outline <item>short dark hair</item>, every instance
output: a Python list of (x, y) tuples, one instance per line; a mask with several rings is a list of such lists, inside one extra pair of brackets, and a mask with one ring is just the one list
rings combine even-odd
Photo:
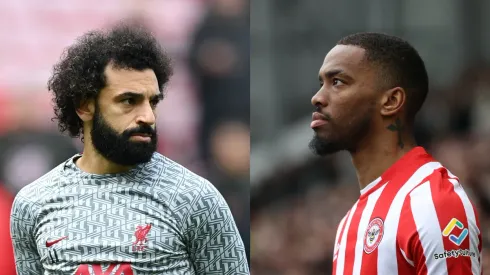
[(340, 45), (353, 45), (365, 49), (365, 59), (380, 67), (380, 76), (389, 88), (398, 86), (405, 89), (407, 93), (407, 101), (406, 116), (407, 122), (413, 123), (416, 114), (422, 106), (428, 93), (429, 85), (428, 75), (423, 61), (419, 54), (408, 42), (398, 37), (393, 36), (380, 33), (358, 33), (347, 36), (341, 39), (337, 44)]
[(109, 63), (119, 69), (131, 69), (141, 71), (147, 69), (153, 70), (156, 76), (161, 94), (165, 85), (169, 80), (173, 72), (170, 58), (150, 32), (143, 27), (122, 22), (107, 31), (97, 30), (88, 32), (77, 39), (75, 43), (64, 51), (60, 61), (53, 68), (53, 73), (48, 82), (48, 88), (53, 94), (54, 111), (55, 115), (54, 120), (58, 120), (58, 128), (62, 133), (67, 131), (72, 138), (82, 135), (83, 123), (75, 111), (83, 101), (93, 98), (97, 99), (98, 94), (106, 85), (105, 68)]

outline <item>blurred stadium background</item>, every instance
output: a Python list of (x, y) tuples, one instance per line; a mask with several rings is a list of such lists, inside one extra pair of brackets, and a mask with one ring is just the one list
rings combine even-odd
[[(303, 0), (252, 0), (251, 5), (251, 125), (253, 132), (251, 138), (251, 228), (252, 275), (301, 275), (330, 274), (335, 234), (338, 223), (359, 196), (358, 183), (348, 154), (342, 153), (323, 159), (314, 157), (306, 147), (313, 133), (309, 126), (313, 109), (309, 101), (318, 88), (317, 74), (325, 55), (342, 36), (361, 31), (378, 31), (403, 37), (413, 44), (425, 61), (430, 75), (431, 90), (418, 119), (417, 138), (432, 154), (458, 176), (479, 210), (484, 246), (488, 247), (490, 238), (490, 94), (490, 33), (486, 26), (490, 26), (490, 2), (482, 0), (461, 1), (457, 0), (355, 0), (333, 1)], [(490, 270), (490, 253), (484, 252), (484, 270)]]
[(167, 97), (159, 107), (157, 126), (160, 134), (158, 151), (210, 180), (221, 192), (229, 203), (243, 239), (247, 247), (249, 242), (249, 157), (250, 150), (249, 112), (249, 11), (248, 0), (80, 0), (62, 1), (4, 0), (0, 2), (0, 222), (0, 245), (2, 249), (0, 261), (0, 274), (5, 275), (15, 274), (8, 224), (11, 204), (16, 193), (23, 187), (82, 149), (80, 141), (59, 135), (56, 123), (51, 121), (53, 114), (50, 95), (47, 90), (46, 83), (52, 67), (58, 60), (64, 48), (72, 44), (77, 37), (94, 28), (106, 28), (123, 19), (133, 20), (150, 28), (168, 51), (174, 61), (175, 73), (168, 87)]

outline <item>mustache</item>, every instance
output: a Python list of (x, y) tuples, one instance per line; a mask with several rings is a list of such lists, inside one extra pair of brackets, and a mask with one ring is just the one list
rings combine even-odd
[(321, 109), (322, 109), (321, 106), (316, 106), (315, 108), (315, 112), (317, 112), (323, 115), (325, 119), (325, 120), (330, 121), (331, 121), (331, 116), (327, 113), (323, 113)]
[(125, 130), (123, 133), (124, 136), (130, 136), (136, 134), (145, 134), (153, 136), (157, 135), (156, 134), (156, 130), (152, 126), (145, 124), (143, 124), (139, 126), (131, 129)]

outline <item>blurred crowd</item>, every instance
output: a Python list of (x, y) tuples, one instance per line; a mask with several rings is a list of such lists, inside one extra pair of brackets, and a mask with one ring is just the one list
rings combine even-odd
[[(312, 158), (294, 167), (280, 167), (261, 182), (258, 190), (251, 197), (252, 267), (252, 274), (312, 275), (329, 274), (332, 267), (334, 241), (338, 223), (359, 197), (359, 188), (352, 165), (347, 154), (341, 153), (325, 158)], [(433, 88), (419, 115), (416, 130), (416, 138), (431, 154), (457, 176), (476, 207), (480, 217), (484, 250), (482, 261), (484, 270), (490, 270), (490, 254), (487, 249), (490, 245), (490, 94), (490, 66), (484, 64), (471, 67), (463, 71), (458, 79), (446, 90)]]
[[(51, 68), (58, 60), (64, 48), (73, 43), (77, 37), (94, 28), (107, 28), (123, 19), (148, 26), (173, 58), (175, 73), (167, 88), (167, 97), (158, 108), (159, 152), (207, 178), (220, 190), (230, 206), (247, 249), (249, 241), (249, 156), (250, 150), (249, 109), (249, 13), (247, 0), (177, 0), (155, 1), (111, 0), (102, 2), (93, 0), (57, 1), (42, 2), (29, 0), (0, 2), (0, 135), (0, 223), (8, 225), (10, 208), (15, 195), (20, 189), (83, 149), (81, 141), (60, 135), (55, 121), (51, 121), (53, 114), (50, 95), (46, 87)], [(3, 226), (0, 231), (0, 243), (3, 248), (0, 261), (1, 273), (7, 275), (15, 274), (8, 226)]]

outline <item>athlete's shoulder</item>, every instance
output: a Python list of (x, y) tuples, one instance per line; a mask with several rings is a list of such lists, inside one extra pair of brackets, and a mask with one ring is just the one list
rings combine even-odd
[(445, 167), (436, 170), (415, 188), (410, 193), (410, 207), (414, 217), (424, 217), (428, 220), (435, 220), (444, 225), (450, 223), (451, 220), (456, 219), (468, 223), (476, 229), (478, 222), (478, 216), (474, 206), (464, 189), (458, 178)]
[(212, 183), (204, 177), (198, 175), (182, 165), (158, 153), (155, 153), (152, 163), (158, 167), (155, 170), (157, 178), (157, 184), (156, 188), (163, 190), (171, 197), (187, 197), (186, 200), (200, 197), (207, 193), (208, 194), (216, 196), (221, 196)]
[[(207, 221), (207, 219), (213, 217), (225, 220), (232, 216), (228, 206), (224, 198), (211, 182), (200, 176), (174, 161), (159, 154), (154, 157), (154, 163), (158, 164), (156, 183), (154, 190), (162, 200), (173, 213), (175, 219), (179, 221), (182, 227), (181, 229), (186, 232), (194, 228), (199, 228), (199, 224)], [(203, 214), (205, 218), (195, 218)]]
[(16, 200), (21, 198), (28, 201), (35, 202), (43, 199), (45, 195), (50, 193), (59, 183), (59, 181), (62, 177), (63, 169), (67, 161), (65, 161), (31, 183), (25, 186), (18, 192), (16, 196)]
[(65, 161), (54, 168), (42, 176), (31, 183), (23, 187), (16, 195), (13, 204), (11, 214), (13, 218), (20, 215), (24, 216), (29, 215), (27, 216), (33, 215), (33, 217), (43, 204), (43, 200), (45, 200), (48, 194), (52, 193), (54, 188), (59, 184), (59, 180), (62, 176), (62, 172), (63, 168), (67, 161)]
[(155, 153), (149, 168), (150, 172), (152, 169), (151, 165), (155, 166), (154, 172), (156, 172), (159, 180), (166, 180), (177, 179), (185, 181), (188, 185), (195, 186), (200, 186), (208, 180), (198, 175), (189, 169), (185, 167), (177, 162), (159, 153)]
[(454, 195), (462, 196), (465, 192), (462, 186), (458, 177), (453, 174), (445, 167), (439, 164), (440, 166), (432, 171), (432, 173), (425, 178), (410, 192), (410, 196), (415, 197), (420, 196), (424, 193), (432, 198), (430, 203), (444, 203), (453, 198), (454, 200)]
[[(399, 238), (408, 240), (400, 243), (407, 245), (403, 250), (407, 253), (407, 257), (414, 261), (417, 270), (431, 269), (438, 274), (454, 274), (450, 272), (461, 274), (477, 274), (470, 271), (478, 268), (478, 259), (481, 252), (481, 235), (478, 216), (474, 207), (459, 181), (448, 169), (442, 167), (436, 170), (413, 189), (405, 203), (405, 212), (402, 216), (400, 231)], [(445, 262), (444, 258), (459, 258)]]

